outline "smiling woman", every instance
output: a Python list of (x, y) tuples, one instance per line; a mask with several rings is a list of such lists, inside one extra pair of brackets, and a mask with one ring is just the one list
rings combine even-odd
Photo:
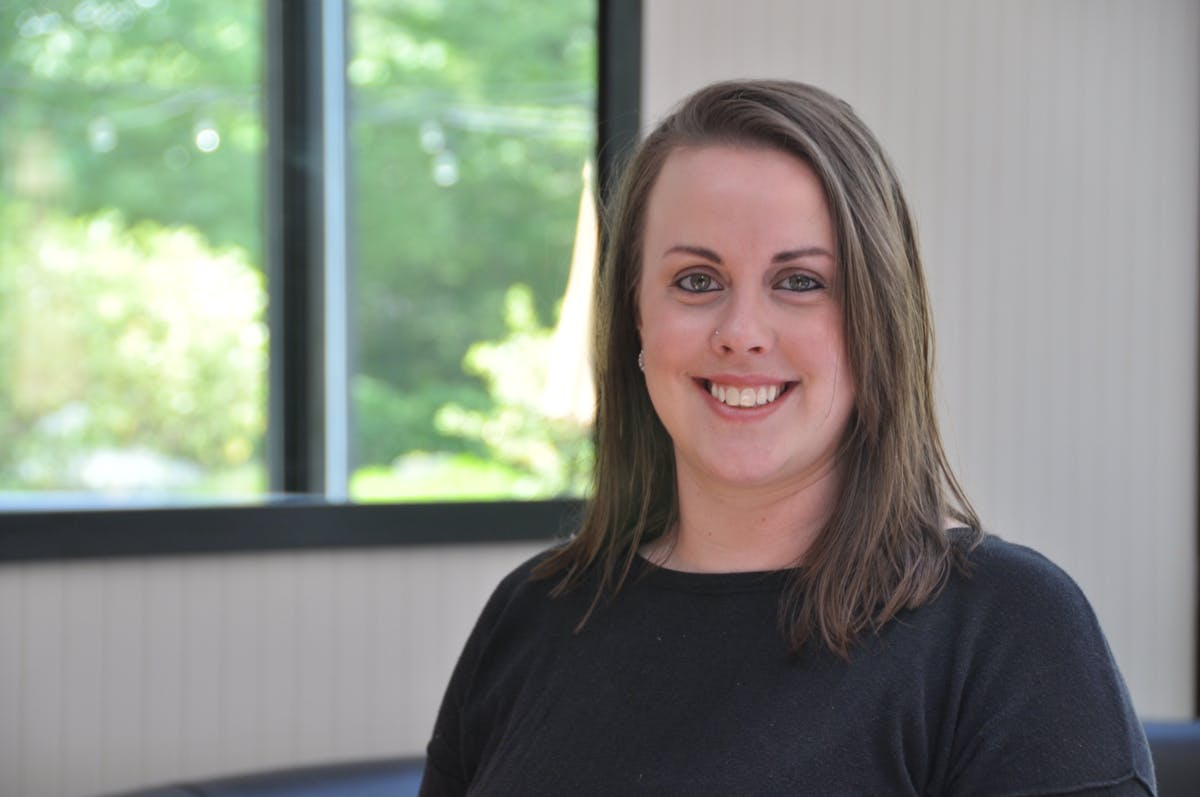
[(1147, 795), (1155, 788), (1145, 737), (1091, 608), (1072, 580), (1038, 553), (984, 534), (941, 449), (932, 393), (932, 328), (914, 228), (896, 176), (876, 139), (845, 103), (814, 87), (787, 81), (719, 83), (697, 92), (655, 128), (634, 156), (618, 195), (597, 303), (598, 440), (594, 492), (577, 535), (512, 572), (487, 604), (450, 681), (429, 749), (422, 794), (676, 794)]

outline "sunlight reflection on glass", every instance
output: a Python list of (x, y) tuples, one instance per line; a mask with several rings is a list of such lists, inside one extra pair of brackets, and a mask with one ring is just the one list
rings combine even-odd
[(210, 153), (216, 150), (220, 145), (220, 137), (217, 131), (211, 127), (200, 127), (195, 134), (195, 144), (196, 148), (205, 153)]
[(98, 153), (105, 153), (113, 151), (117, 145), (118, 139), (116, 127), (109, 118), (101, 116), (94, 119), (88, 124), (88, 139), (92, 150)]

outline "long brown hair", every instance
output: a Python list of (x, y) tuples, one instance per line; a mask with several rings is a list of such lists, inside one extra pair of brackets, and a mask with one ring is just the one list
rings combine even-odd
[[(626, 168), (607, 225), (608, 240), (599, 275), (596, 312), (597, 449), (593, 490), (580, 531), (539, 565), (534, 577), (558, 577), (555, 594), (589, 583), (595, 587), (590, 613), (624, 584), (640, 546), (668, 532), (678, 517), (673, 443), (655, 413), (636, 362), (640, 344), (635, 320), (647, 199), (666, 159), (677, 147), (715, 145), (777, 149), (804, 160), (820, 177), (835, 231), (840, 275), (837, 294), (842, 306), (847, 354), (857, 389), (856, 403), (838, 452), (843, 481), (833, 511), (797, 569), (780, 605), (781, 623), (793, 651), (815, 637), (836, 653), (846, 655), (859, 633), (878, 628), (902, 609), (918, 607), (936, 595), (950, 570), (980, 538), (979, 521), (949, 465), (935, 421), (932, 322), (914, 226), (894, 170), (876, 139), (846, 103), (819, 89), (801, 83), (763, 80), (712, 84), (689, 97), (647, 136)], [(973, 531), (950, 536), (943, 527), (948, 517)]]

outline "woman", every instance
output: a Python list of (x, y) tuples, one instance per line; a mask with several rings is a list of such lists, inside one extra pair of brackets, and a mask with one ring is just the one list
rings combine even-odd
[(690, 97), (649, 135), (626, 170), (611, 223), (597, 307), (598, 446), (594, 494), (577, 535), (507, 576), (486, 606), (451, 679), (429, 748), (422, 794), (620, 795), (1153, 794), (1153, 773), (1140, 725), (1091, 609), (1069, 577), (1028, 549), (985, 536), (946, 459), (935, 424), (930, 313), (913, 225), (894, 172), (873, 136), (844, 102), (797, 82), (752, 81), (715, 84)]

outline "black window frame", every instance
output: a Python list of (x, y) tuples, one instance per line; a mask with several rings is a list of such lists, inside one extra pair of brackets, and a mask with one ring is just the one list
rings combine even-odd
[[(264, 71), (267, 136), (264, 221), (267, 245), (270, 345), (267, 459), (272, 496), (247, 505), (175, 506), (124, 506), (0, 511), (0, 562), (349, 547), (545, 541), (571, 533), (583, 506), (580, 500), (354, 504), (327, 498), (325, 435), (326, 401), (324, 317), (325, 258), (324, 171), (328, 150), (323, 133), (325, 94), (321, 50), (328, 41), (321, 19), (339, 4), (313, 0), (266, 0), (264, 7)], [(597, 184), (603, 201), (610, 191), (616, 169), (639, 135), (640, 113), (642, 0), (598, 0)]]

